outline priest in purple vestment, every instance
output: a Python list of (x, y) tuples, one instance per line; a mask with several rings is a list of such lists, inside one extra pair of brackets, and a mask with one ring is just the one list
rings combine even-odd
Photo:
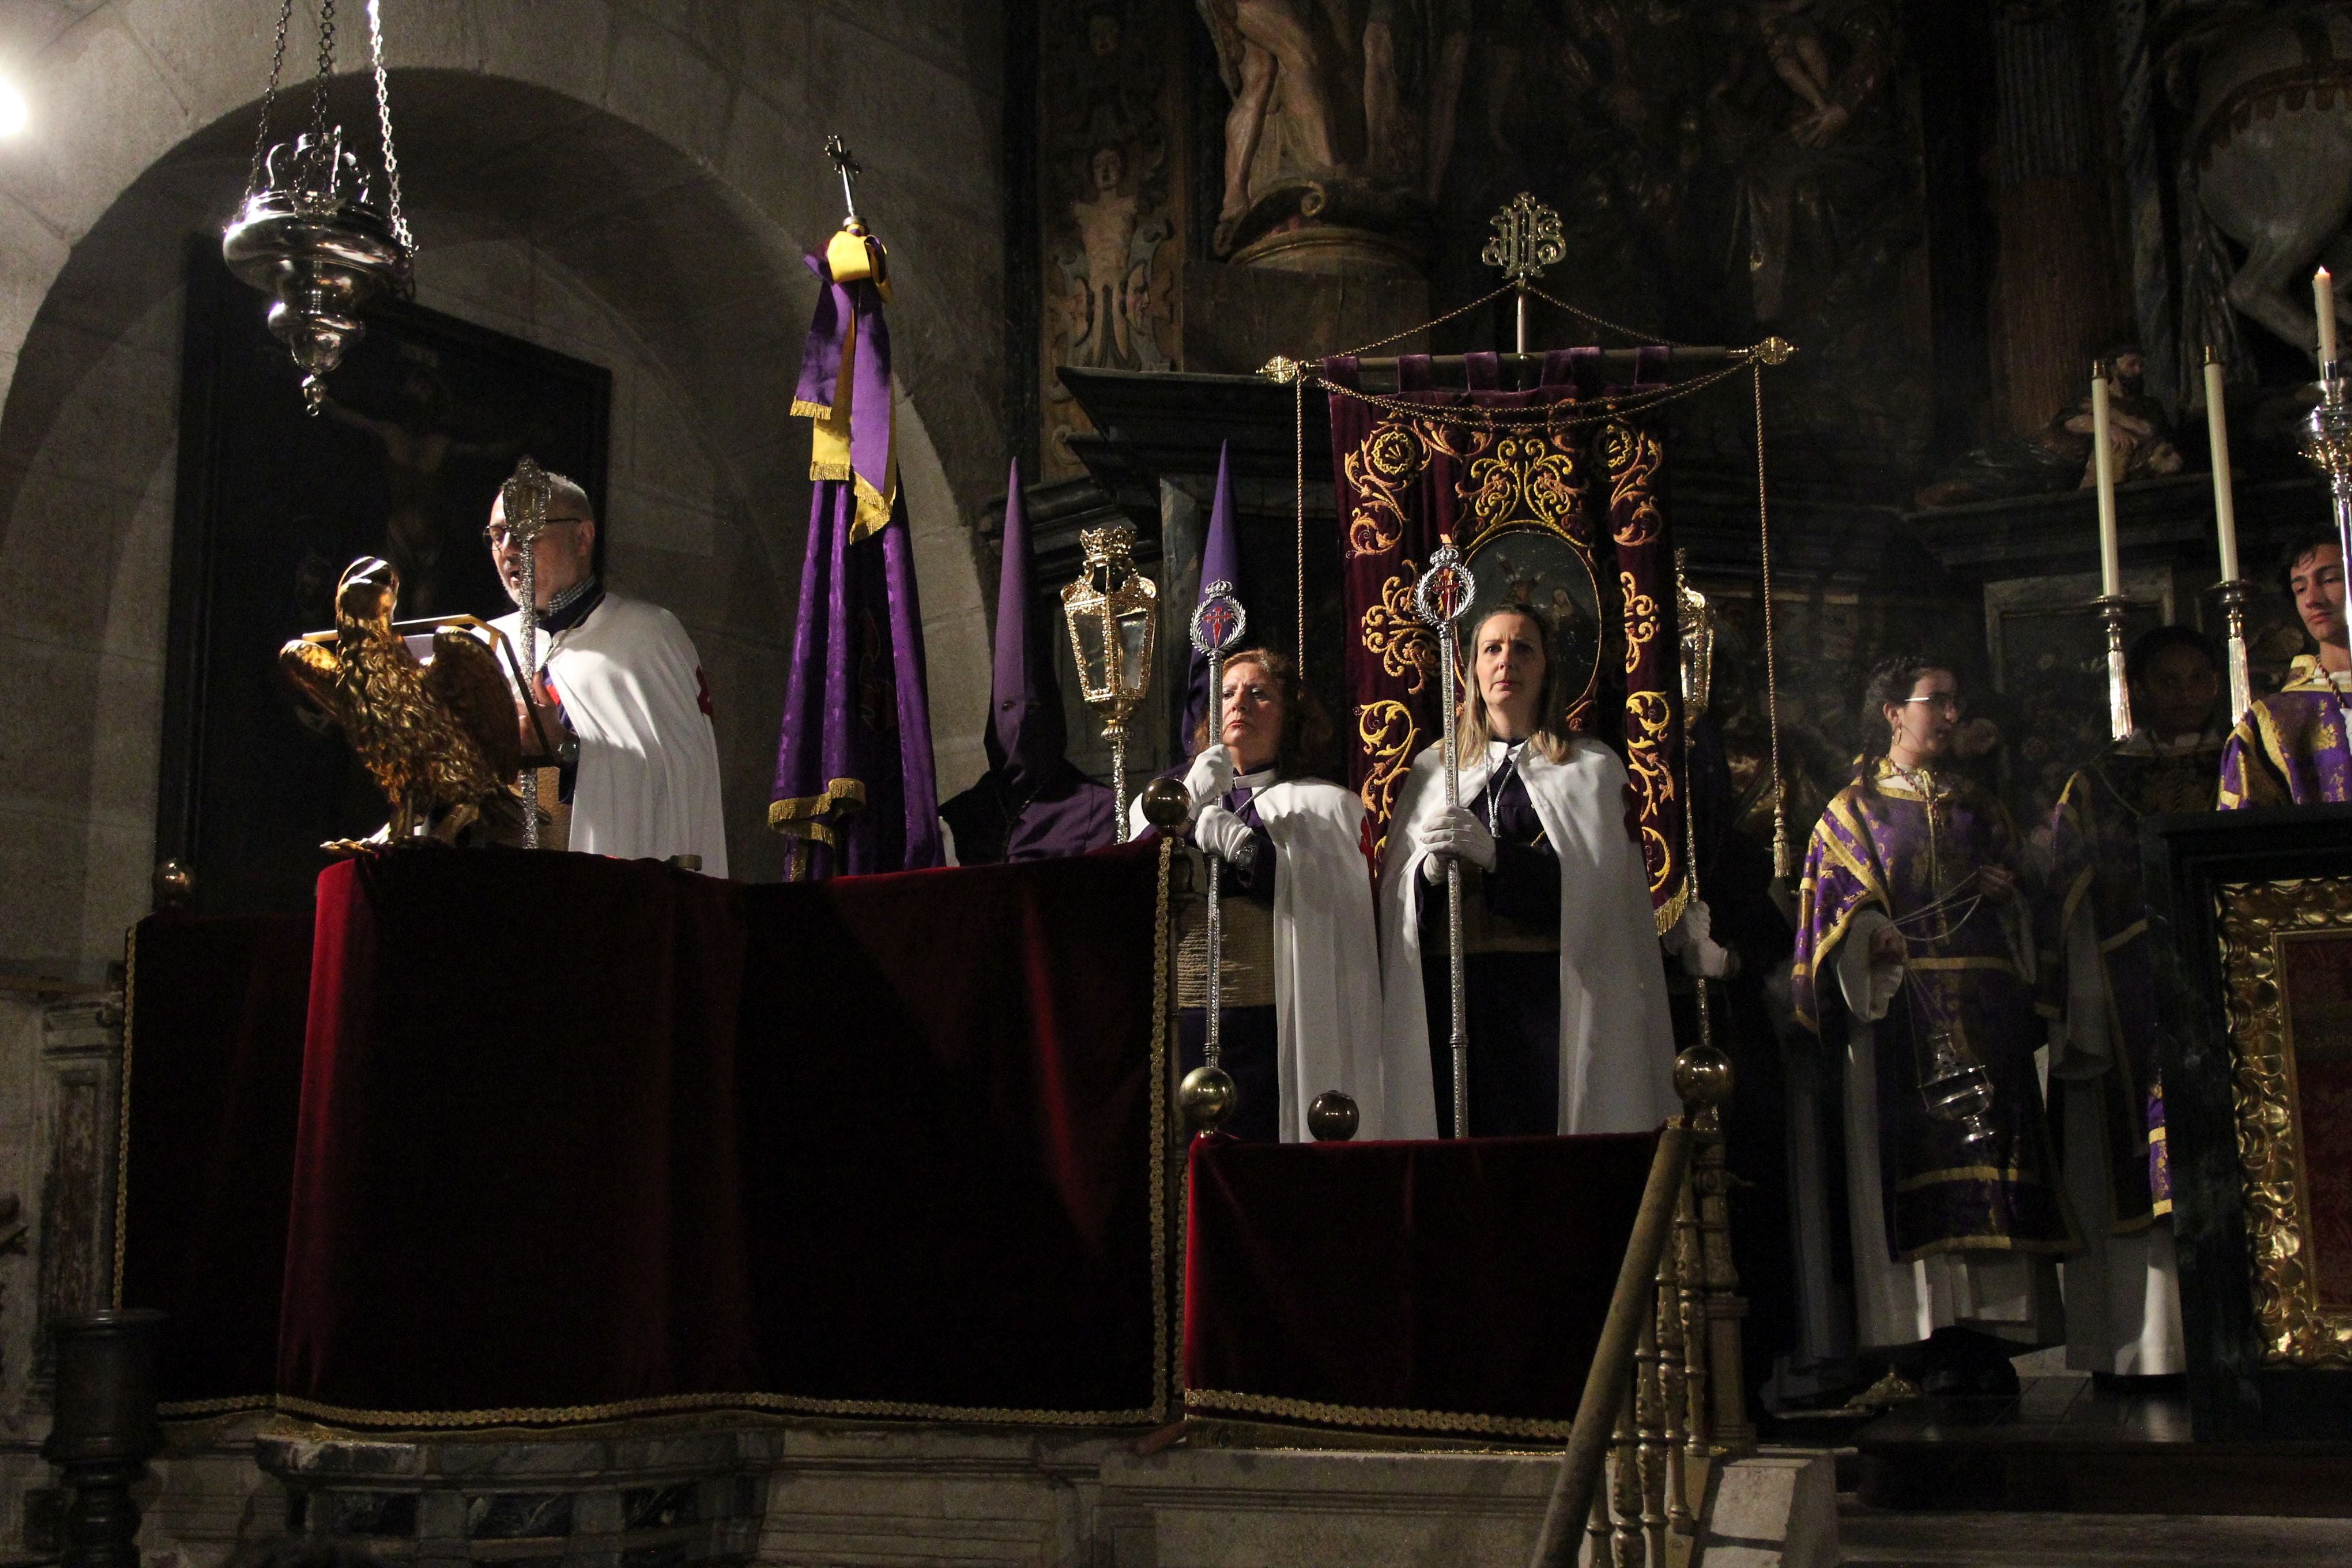
[(1077, 855), (1109, 845), (1116, 837), (1115, 805), (1109, 788), (1082, 773), (1066, 756), (1066, 721), (1046, 622), (1034, 615), (1033, 548), (1017, 461), (1008, 478), (993, 652), (991, 718), (984, 740), (990, 768), (978, 782), (940, 806), (951, 863), (962, 865), (1022, 861)]
[(2221, 808), (2352, 802), (2352, 742), (2347, 742), (2347, 693), (2352, 693), (2352, 647), (2347, 647), (2344, 564), (2339, 537), (2331, 523), (2297, 539), (2286, 552), (2286, 589), (2316, 650), (2294, 659), (2286, 686), (2277, 694), (2256, 700), (2239, 720), (2221, 762)]
[(1799, 1021), (1845, 1047), (1847, 1184), (1860, 1344), (1926, 1372), (1928, 1393), (2000, 1394), (2018, 1386), (2007, 1357), (2061, 1337), (2053, 1258), (2078, 1248), (2052, 1151), (2033, 1057), (2045, 1034), (2032, 989), (2034, 951), (2013, 865), (2016, 837), (1998, 801), (1943, 765), (1963, 711), (1955, 675), (1940, 661), (1898, 658), (1874, 670), (1864, 705), (1867, 745), (1855, 778), (1832, 799), (1811, 838), (1801, 890), (1790, 998)]
[(2166, 1375), (2185, 1371), (2161, 1080), (2158, 1069), (2156, 994), (2138, 832), (2144, 816), (2212, 810), (2223, 741), (2214, 720), (2223, 687), (2221, 662), (2202, 636), (2186, 626), (2161, 626), (2137, 639), (2126, 666), (2136, 729), (2071, 775), (2051, 823), (2053, 869), (2045, 908), (2043, 999), (2063, 1024), (2053, 1037), (2049, 1070), (2053, 1117), (2061, 1123), (2066, 1190), (2085, 1239), (2084, 1252), (2063, 1265), (2070, 1367), (2105, 1375)]

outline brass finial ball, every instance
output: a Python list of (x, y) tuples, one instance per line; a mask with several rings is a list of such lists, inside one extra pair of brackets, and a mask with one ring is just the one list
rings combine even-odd
[(1310, 1104), (1307, 1113), (1307, 1128), (1316, 1142), (1342, 1142), (1351, 1140), (1360, 1126), (1360, 1112), (1356, 1101), (1343, 1091), (1333, 1089), (1319, 1094)]
[(1190, 806), (1189, 797), (1182, 784), (1176, 779), (1161, 777), (1148, 783), (1140, 792), (1141, 810), (1146, 820), (1164, 833), (1171, 832), (1186, 821)]
[(1724, 1051), (1711, 1045), (1696, 1045), (1682, 1050), (1675, 1059), (1673, 1071), (1674, 1085), (1678, 1097), (1688, 1107), (1719, 1107), (1727, 1101), (1733, 1092), (1735, 1079), (1733, 1065)]
[(183, 908), (193, 896), (194, 879), (192, 869), (183, 862), (176, 859), (166, 859), (158, 864), (152, 877), (152, 888), (157, 908), (171, 909)]
[(1238, 1089), (1231, 1076), (1219, 1068), (1204, 1066), (1190, 1071), (1180, 1083), (1177, 1097), (1179, 1110), (1187, 1125), (1201, 1132), (1213, 1131), (1231, 1117), (1238, 1102)]

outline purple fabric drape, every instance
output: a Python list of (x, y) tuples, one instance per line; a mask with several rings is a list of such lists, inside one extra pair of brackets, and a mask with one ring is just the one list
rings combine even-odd
[[(793, 411), (817, 419), (811, 517), (770, 823), (794, 841), (785, 873), (791, 880), (927, 868), (941, 860), (921, 617), (906, 514), (891, 467), (889, 345), (879, 291), (871, 279), (835, 283), (821, 257), (808, 264), (825, 283), (814, 316)], [(837, 401), (845, 357), (851, 367), (845, 463)]]

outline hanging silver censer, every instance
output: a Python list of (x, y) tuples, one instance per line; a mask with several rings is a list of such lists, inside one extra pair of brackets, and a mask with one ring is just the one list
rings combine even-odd
[(281, 72), (293, 0), (284, 0), (243, 201), (223, 235), (223, 258), (239, 279), (273, 297), (267, 322), (304, 373), (301, 387), (307, 412), (316, 416), (326, 398), (324, 380), (364, 333), (360, 309), (380, 295), (410, 293), (415, 244), (403, 215), (383, 49), (380, 0), (366, 0), (382, 165), (372, 168), (344, 146), (343, 127), (328, 122), (327, 92), (333, 68), (334, 0), (320, 3), (318, 74), (314, 80), (310, 129), (289, 142), (269, 144), (269, 121)]

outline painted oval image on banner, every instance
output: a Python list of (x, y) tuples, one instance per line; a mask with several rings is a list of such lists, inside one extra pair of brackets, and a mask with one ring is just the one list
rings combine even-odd
[(1588, 561), (1571, 542), (1546, 529), (1507, 529), (1486, 535), (1473, 549), (1468, 561), (1476, 583), (1471, 609), (1462, 625), (1465, 644), (1488, 611), (1504, 605), (1526, 603), (1537, 606), (1550, 618), (1554, 630), (1551, 656), (1567, 674), (1561, 688), (1571, 710), (1593, 689), (1601, 643), (1598, 590)]

